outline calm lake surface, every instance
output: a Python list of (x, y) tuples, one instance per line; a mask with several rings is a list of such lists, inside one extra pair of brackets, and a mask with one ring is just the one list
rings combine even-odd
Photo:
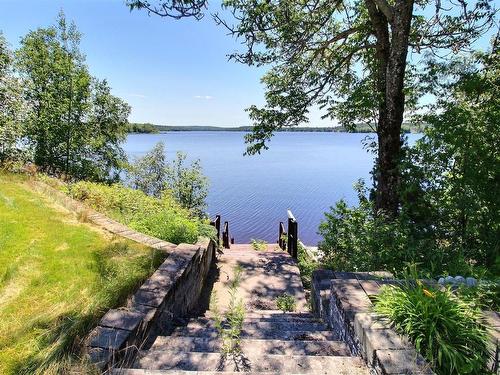
[[(165, 141), (168, 159), (173, 159), (178, 150), (188, 154), (189, 159), (200, 159), (204, 170), (210, 181), (210, 190), (208, 198), (208, 211), (211, 217), (220, 213), (223, 222), (229, 220), (230, 234), (237, 243), (247, 243), (252, 239), (263, 239), (270, 243), (277, 242), (279, 222), (287, 220), (287, 209), (291, 209), (298, 222), (299, 236), (306, 245), (316, 245), (320, 238), (317, 232), (319, 223), (323, 220), (324, 214), (338, 199), (345, 198), (349, 204), (357, 204), (357, 199), (352, 187), (359, 178), (363, 178), (369, 183), (374, 156), (363, 148), (363, 139), (374, 134), (293, 132), (275, 134), (269, 148), (260, 155), (243, 156), (245, 149), (244, 132), (209, 132), (188, 131), (156, 134), (130, 134), (124, 148), (128, 155), (133, 157), (143, 155), (159, 141)], [(412, 144), (421, 135), (409, 134), (409, 140)]]

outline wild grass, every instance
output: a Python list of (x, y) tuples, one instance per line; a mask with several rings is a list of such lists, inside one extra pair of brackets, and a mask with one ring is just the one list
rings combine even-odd
[(255, 239), (251, 239), (251, 243), (252, 247), (255, 251), (266, 251), (267, 249), (267, 243), (265, 240)]
[(207, 237), (214, 238), (215, 232), (208, 222), (192, 216), (189, 211), (181, 207), (167, 192), (160, 198), (151, 197), (139, 190), (131, 189), (120, 184), (106, 185), (82, 181), (67, 185), (61, 189), (72, 197), (83, 202), (88, 206), (136, 230), (176, 244), (183, 243), (195, 243), (199, 237)]
[(80, 222), (70, 213), (54, 205), (42, 195), (31, 191), (25, 177), (0, 172), (0, 374), (55, 374), (75, 372), (89, 374), (93, 371), (81, 356), (82, 340), (108, 309), (123, 304), (130, 293), (155, 270), (165, 257), (162, 253), (131, 242), (112, 239), (88, 225)]
[(388, 318), (399, 333), (407, 335), (415, 345), (417, 349), (431, 364), (435, 372), (440, 375), (467, 374), (487, 374), (486, 362), (489, 357), (488, 348), (488, 337), (486, 329), (481, 322), (481, 310), (474, 305), (461, 299), (449, 289), (440, 290), (424, 286), (420, 281), (412, 281), (403, 286), (386, 286), (375, 300), (375, 311)]
[(242, 268), (238, 265), (234, 270), (234, 278), (230, 281), (228, 289), (230, 298), (227, 310), (223, 314), (218, 307), (218, 299), (215, 290), (212, 295), (210, 309), (214, 315), (215, 325), (221, 340), (221, 352), (224, 357), (231, 356), (237, 356), (241, 351), (240, 347), (241, 339), (240, 339), (245, 313), (243, 301), (237, 294), (241, 279)]

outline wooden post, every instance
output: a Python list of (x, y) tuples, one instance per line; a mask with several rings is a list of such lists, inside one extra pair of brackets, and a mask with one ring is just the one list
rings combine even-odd
[(221, 217), (220, 215), (216, 215), (215, 225), (217, 232), (217, 241), (219, 244), (220, 238), (220, 233)]
[(220, 215), (216, 215), (215, 218), (215, 220), (210, 222), (210, 225), (214, 226), (216, 228), (217, 236), (217, 244), (219, 244), (220, 240), (220, 229), (221, 217)]
[(279, 247), (283, 250), (285, 250), (286, 243), (283, 237), (286, 233), (284, 229), (284, 224), (285, 223), (281, 222), (279, 224), (279, 234), (278, 241)]
[(298, 226), (296, 220), (293, 218), (288, 218), (288, 235), (287, 248), (288, 252), (292, 257), (296, 259), (297, 258), (298, 248)]
[(223, 243), (223, 247), (229, 249), (230, 247), (230, 243), (229, 228), (229, 224), (226, 220), (224, 223), (224, 228), (222, 237)]

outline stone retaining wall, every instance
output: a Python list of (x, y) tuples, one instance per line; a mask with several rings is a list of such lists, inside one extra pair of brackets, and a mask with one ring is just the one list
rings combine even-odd
[(138, 350), (147, 345), (149, 336), (161, 332), (175, 320), (188, 316), (190, 311), (196, 307), (206, 278), (212, 264), (215, 260), (216, 247), (214, 242), (208, 240), (202, 243), (194, 245), (182, 244), (175, 249), (158, 269), (138, 290), (129, 301), (126, 307), (109, 311), (101, 320), (98, 326), (92, 331), (88, 341), (88, 352), (93, 363), (103, 370), (123, 362), (128, 362), (132, 360)]
[[(388, 322), (372, 312), (372, 304), (367, 295), (378, 295), (381, 285), (398, 283), (389, 273), (373, 272), (336, 272), (329, 270), (318, 270), (313, 273), (311, 297), (313, 311), (317, 314), (335, 331), (339, 333), (340, 339), (345, 341), (353, 354), (361, 355), (377, 374), (432, 374), (430, 367), (415, 349), (408, 339), (399, 335), (389, 327)], [(483, 311), (484, 318), (489, 327), (491, 342), (490, 348), (491, 352), (488, 368), (492, 373), (500, 374), (499, 358), (500, 348), (500, 313), (491, 311)], [(429, 284), (436, 281), (426, 280)]]
[(406, 338), (399, 335), (382, 319), (371, 312), (371, 302), (367, 295), (378, 294), (381, 285), (395, 282), (388, 273), (372, 273), (362, 272), (354, 273), (321, 270), (313, 272), (312, 301), (313, 311), (318, 314), (334, 330), (339, 333), (340, 339), (346, 342), (351, 350), (352, 354), (361, 355), (377, 374), (389, 375), (402, 374), (434, 374), (423, 358)]

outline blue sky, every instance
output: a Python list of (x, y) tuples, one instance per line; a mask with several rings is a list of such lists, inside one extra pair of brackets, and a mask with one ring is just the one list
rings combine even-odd
[[(106, 78), (112, 87), (114, 94), (123, 98), (133, 107), (130, 121), (182, 126), (187, 125), (236, 126), (251, 125), (244, 109), (253, 104), (262, 105), (264, 91), (260, 79), (265, 70), (227, 61), (227, 54), (241, 47), (240, 42), (229, 36), (223, 28), (216, 25), (208, 13), (202, 21), (188, 20), (177, 21), (148, 15), (145, 11), (130, 12), (122, 0), (29, 0), (21, 2), (17, 0), (1, 0), (0, 28), (13, 48), (17, 48), (20, 38), (30, 30), (54, 24), (59, 10), (64, 10), (68, 19), (74, 21), (83, 35), (81, 46), (92, 74), (100, 78)], [(335, 125), (331, 121), (321, 120), (319, 111), (311, 110), (310, 125), (315, 126)]]
[[(240, 44), (221, 27), (216, 26), (210, 16), (206, 15), (202, 21), (186, 20), (177, 21), (148, 15), (145, 11), (130, 12), (122, 0), (41, 0), (21, 2), (14, 0), (1, 0), (0, 29), (14, 49), (18, 46), (20, 38), (30, 30), (54, 24), (59, 11), (63, 9), (68, 19), (74, 21), (83, 35), (81, 46), (92, 74), (100, 78), (106, 78), (112, 87), (114, 94), (123, 98), (133, 107), (130, 121), (182, 126), (188, 125), (239, 126), (251, 124), (244, 109), (253, 104), (264, 104), (263, 87), (260, 80), (264, 70), (227, 61), (227, 54), (239, 48)], [(317, 113), (310, 119), (316, 124), (321, 122)]]

